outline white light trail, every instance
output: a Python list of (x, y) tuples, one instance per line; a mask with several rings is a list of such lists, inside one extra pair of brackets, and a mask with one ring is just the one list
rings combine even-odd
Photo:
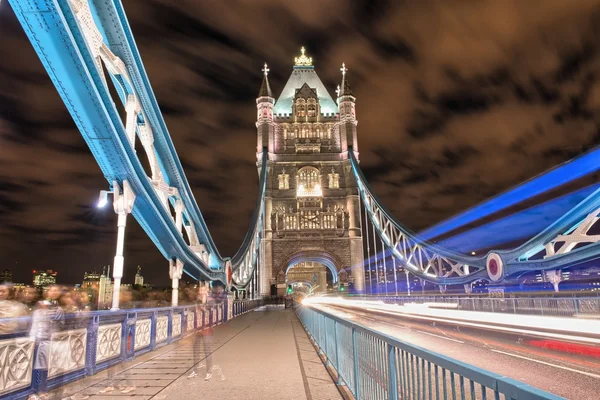
[(429, 308), (433, 306), (437, 307), (436, 303), (426, 304), (419, 304), (409, 303), (402, 306), (391, 304), (386, 304), (381, 301), (357, 301), (338, 298), (319, 297), (310, 299), (304, 304), (313, 306), (340, 306), (348, 308), (354, 308), (373, 313), (377, 313), (431, 322), (435, 322), (523, 335), (550, 338), (560, 340), (600, 345), (600, 320), (592, 320), (558, 317), (477, 312), (452, 309), (441, 309)]

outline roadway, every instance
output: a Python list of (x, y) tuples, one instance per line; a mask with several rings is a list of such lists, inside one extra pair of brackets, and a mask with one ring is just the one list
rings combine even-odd
[[(461, 327), (444, 324), (413, 320), (405, 317), (384, 314), (339, 304), (319, 304), (312, 306), (410, 343), (496, 373), (506, 376), (569, 399), (591, 400), (600, 398), (600, 353), (585, 355), (547, 349), (543, 345), (551, 342), (543, 339), (524, 337), (511, 334)], [(583, 348), (576, 345), (567, 346), (571, 352)], [(587, 347), (588, 350), (594, 351), (594, 347)]]

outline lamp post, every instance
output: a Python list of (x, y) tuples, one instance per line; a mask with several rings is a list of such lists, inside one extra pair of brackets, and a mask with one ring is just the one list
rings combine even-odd
[(113, 180), (113, 190), (109, 191), (101, 190), (99, 196), (98, 207), (104, 207), (108, 201), (108, 193), (113, 193), (114, 196), (113, 203), (114, 212), (118, 214), (118, 222), (117, 243), (113, 266), (113, 276), (114, 280), (113, 289), (113, 298), (111, 310), (119, 310), (120, 287), (123, 274), (124, 259), (123, 252), (127, 216), (132, 210), (134, 201), (136, 197), (131, 188), (127, 180), (123, 180), (123, 190), (121, 193), (119, 183)]

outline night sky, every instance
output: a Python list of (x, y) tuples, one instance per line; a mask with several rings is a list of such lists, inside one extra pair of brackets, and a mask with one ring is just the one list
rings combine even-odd
[[(261, 82), (263, 62), (269, 63), (271, 84), (277, 98), (292, 70), (293, 60), (303, 44), (332, 96), (340, 79), (340, 64), (345, 61), (356, 99), (361, 166), (380, 198), (407, 227), (419, 231), (576, 155), (600, 143), (600, 0), (412, 0), (391, 2), (347, 0), (307, 1), (260, 0), (246, 1), (125, 0), (126, 11), (154, 90), (192, 189), (221, 254), (234, 255), (249, 225), (257, 189), (255, 99)], [(116, 217), (110, 207), (95, 209), (99, 190), (109, 187), (6, 1), (0, 3), (0, 261), (0, 269), (12, 268), (15, 281), (31, 283), (31, 269), (56, 269), (63, 284), (81, 282), (84, 271), (112, 264), (116, 235)], [(168, 284), (168, 264), (131, 216), (127, 228), (124, 281), (132, 283), (136, 266), (141, 264), (147, 283)]]

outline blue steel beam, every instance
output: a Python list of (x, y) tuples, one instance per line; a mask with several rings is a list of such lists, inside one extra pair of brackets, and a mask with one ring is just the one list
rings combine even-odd
[(108, 182), (122, 182), (127, 180), (137, 196), (132, 213), (166, 259), (176, 258), (184, 262), (184, 272), (197, 279), (201, 278), (226, 281), (223, 271), (211, 271), (190, 249), (176, 228), (171, 217), (163, 207), (143, 168), (129, 142), (122, 122), (79, 29), (71, 8), (66, 0), (10, 0), (11, 5), (38, 55)]
[[(219, 253), (201, 213), (185, 175), (184, 171), (170, 136), (143, 64), (122, 4), (120, 0), (107, 1), (91, 0), (89, 4), (93, 14), (97, 19), (97, 25), (105, 40), (112, 52), (123, 60), (127, 60), (128, 69), (137, 95), (151, 124), (154, 135), (154, 146), (167, 183), (171, 186), (177, 187), (187, 213), (186, 217), (192, 221), (196, 229), (200, 242), (206, 245), (209, 250), (210, 256), (209, 266), (213, 269), (221, 269), (224, 259)], [(125, 98), (121, 99), (125, 105)]]
[(549, 226), (554, 222), (600, 187), (600, 183), (579, 190), (524, 210), (496, 221), (491, 222), (443, 240), (434, 242), (439, 246), (463, 253), (467, 253), (481, 249), (498, 248), (507, 243), (513, 243), (531, 238)]
[(525, 182), (520, 185), (436, 225), (421, 232), (417, 235), (424, 240), (429, 240), (497, 212), (508, 208), (521, 202), (576, 180), (600, 169), (600, 148), (596, 148), (586, 153)]

